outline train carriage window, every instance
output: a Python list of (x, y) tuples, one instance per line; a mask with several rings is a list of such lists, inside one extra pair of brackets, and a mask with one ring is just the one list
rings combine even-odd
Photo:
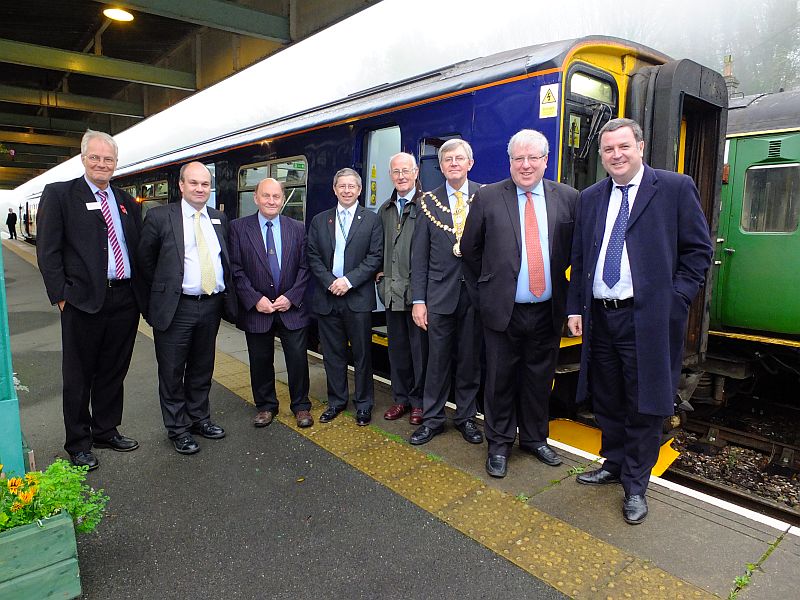
[(431, 137), (423, 138), (420, 142), (419, 177), (423, 190), (432, 190), (441, 185), (445, 182), (445, 178), (441, 171), (438, 159), (438, 151), (444, 143), (450, 139), (462, 139), (462, 135), (457, 134), (435, 137)]
[(141, 189), (142, 213), (143, 218), (149, 208), (167, 204), (169, 195), (169, 187), (166, 179), (161, 181), (151, 182), (143, 184)]
[(137, 198), (138, 195), (137, 190), (137, 186), (133, 185), (129, 186), (122, 186), (121, 189), (133, 197), (133, 198)]
[(800, 163), (776, 165), (763, 165), (751, 167), (746, 171), (741, 222), (742, 231), (759, 233), (763, 232), (786, 233), (797, 231), (798, 226), (798, 218), (800, 210)]
[(213, 208), (217, 208), (216, 197), (216, 186), (215, 165), (214, 163), (205, 164), (209, 171), (211, 176), (211, 187), (210, 196), (207, 205)]
[(305, 222), (305, 216), (307, 175), (307, 159), (303, 156), (298, 157), (284, 158), (270, 162), (243, 166), (239, 172), (238, 199), (238, 216), (240, 217), (256, 213), (257, 208), (253, 196), (257, 184), (266, 177), (271, 177), (283, 183), (286, 201), (280, 214)]

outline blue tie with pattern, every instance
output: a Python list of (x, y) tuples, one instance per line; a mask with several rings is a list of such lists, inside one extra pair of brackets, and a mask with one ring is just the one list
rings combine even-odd
[(603, 272), (603, 280), (608, 287), (612, 288), (616, 285), (620, 278), (621, 261), (629, 215), (629, 207), (628, 194), (632, 184), (621, 186), (615, 186), (621, 190), (622, 196), (622, 200), (619, 212), (613, 226), (606, 251)]
[(276, 292), (277, 294), (280, 275), (280, 268), (276, 251), (276, 247), (273, 235), (273, 221), (267, 221), (266, 248), (267, 252), (268, 262), (271, 272)]

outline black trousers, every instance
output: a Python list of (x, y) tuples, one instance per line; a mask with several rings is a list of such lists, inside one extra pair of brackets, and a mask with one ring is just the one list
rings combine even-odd
[(455, 424), (459, 425), (476, 415), (476, 403), (481, 377), (480, 359), (481, 345), (481, 327), (478, 312), (470, 301), (466, 286), (461, 284), (458, 305), (453, 314), (428, 313), (428, 360), (423, 398), (423, 422), (427, 427), (436, 428), (443, 426), (446, 419), (445, 405), (455, 385), (454, 396), (456, 407)]
[(427, 333), (415, 325), (410, 311), (394, 311), (386, 309), (386, 317), (388, 340), (388, 352), (390, 363), (390, 372), (393, 400), (394, 404), (401, 404), (415, 408), (422, 408), (425, 377), (428, 357), (428, 346)]
[(484, 328), (486, 348), (486, 379), (484, 401), (485, 433), (488, 443), (488, 453), (509, 456), (519, 428), (519, 442), (521, 447), (536, 448), (546, 443), (549, 429), (549, 401), (558, 352), (559, 333), (553, 330), (552, 303), (548, 301), (534, 304), (515, 304), (507, 330), (499, 332)]
[(92, 440), (105, 440), (119, 434), (118, 427), (121, 423), (123, 410), (123, 382), (130, 364), (139, 320), (139, 313), (132, 288), (128, 285), (107, 289), (104, 304), (99, 313), (91, 314), (82, 311), (67, 303), (61, 315), (62, 339), (63, 414), (66, 434), (65, 449), (69, 454), (91, 451)]
[(291, 330), (286, 328), (277, 314), (273, 319), (271, 330), (264, 333), (245, 332), (250, 366), (251, 387), (257, 411), (266, 411), (277, 412), (279, 403), (276, 395), (274, 357), (274, 341), (276, 336), (280, 339), (286, 364), (290, 397), (290, 407), (293, 413), (311, 410), (309, 396), (309, 373), (307, 355), (307, 337), (306, 328)]
[(355, 375), (355, 392), (353, 400), (356, 410), (371, 410), (374, 404), (374, 389), (371, 356), (371, 327), (372, 317), (371, 312), (354, 312), (348, 308), (343, 298), (336, 298), (331, 313), (324, 315), (317, 315), (319, 332), (327, 381), (328, 406), (339, 409), (347, 406), (349, 396), (348, 373), (348, 342), (351, 346)]
[(17, 239), (17, 236), (16, 225), (10, 225), (8, 226), (10, 237), (10, 239)]
[(593, 410), (602, 433), (601, 454), (605, 459), (604, 468), (620, 477), (626, 495), (642, 495), (646, 492), (652, 467), (657, 463), (660, 446), (660, 437), (664, 417), (639, 413), (638, 407), (638, 380), (633, 307), (609, 310), (594, 302), (590, 337), (590, 387), (593, 398)]
[(222, 294), (215, 294), (211, 297), (199, 299), (181, 296), (175, 314), (169, 327), (165, 331), (154, 330), (155, 353), (158, 364), (159, 395), (163, 419), (170, 438), (174, 439), (186, 432), (194, 425), (200, 425), (210, 420), (209, 392), (214, 368), (216, 336), (219, 328), (223, 303)]

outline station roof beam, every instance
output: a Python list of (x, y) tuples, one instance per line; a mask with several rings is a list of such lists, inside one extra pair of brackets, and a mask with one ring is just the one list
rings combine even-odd
[(81, 137), (79, 137), (26, 133), (4, 131), (0, 131), (0, 143), (34, 144), (35, 145), (47, 145), (65, 148), (80, 148)]
[(52, 131), (73, 132), (85, 132), (89, 126), (88, 122), (84, 121), (69, 119), (54, 118), (42, 116), (0, 112), (0, 127), (20, 127), (40, 129), (44, 129)]
[(88, 96), (32, 89), (0, 84), (0, 101), (13, 103), (74, 110), (139, 118), (144, 118), (144, 110), (142, 105), (124, 101), (99, 98)]

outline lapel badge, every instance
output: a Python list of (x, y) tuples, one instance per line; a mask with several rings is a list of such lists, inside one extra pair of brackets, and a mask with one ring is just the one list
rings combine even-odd
[(126, 215), (127, 215), (127, 211), (126, 207), (122, 204), (120, 204), (119, 207), (122, 213)]

